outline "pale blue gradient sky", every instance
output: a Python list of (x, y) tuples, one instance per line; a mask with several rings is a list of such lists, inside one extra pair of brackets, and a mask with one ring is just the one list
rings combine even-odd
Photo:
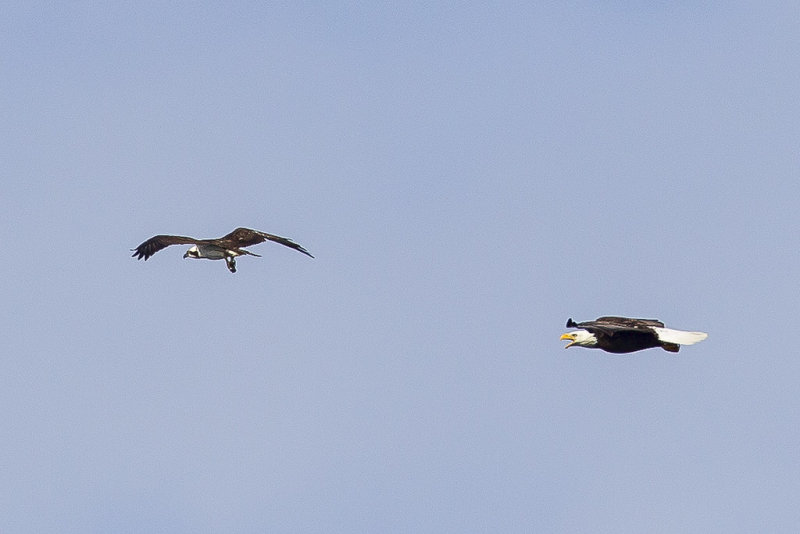
[[(571, 2), (498, 6), (344, 3), (281, 7), (262, 3), (25, 3), (6, 6), (0, 16), (0, 235), (6, 252), (0, 266), (2, 300), (0, 532), (99, 532), (796, 532), (800, 519), (800, 359), (797, 351), (800, 165), (800, 8), (792, 2)], [(709, 340), (675, 354), (652, 350), (626, 356), (561, 347), (565, 319), (589, 320), (605, 313), (658, 318), (675, 328), (708, 331)], [(271, 243), (253, 247), (264, 258), (242, 258), (235, 276), (220, 262), (185, 261), (178, 246), (138, 263), (128, 250), (156, 233), (218, 237), (240, 225), (291, 237), (315, 254), (315, 260)]]

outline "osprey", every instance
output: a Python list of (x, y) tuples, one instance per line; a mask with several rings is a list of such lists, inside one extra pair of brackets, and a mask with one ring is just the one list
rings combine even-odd
[(188, 258), (217, 260), (224, 259), (230, 272), (235, 273), (236, 269), (235, 257), (243, 255), (260, 256), (248, 251), (243, 248), (270, 240), (294, 249), (313, 258), (311, 254), (301, 246), (286, 238), (246, 228), (237, 228), (226, 236), (216, 239), (198, 239), (190, 237), (167, 235), (157, 235), (140, 244), (134, 251), (133, 257), (146, 260), (160, 250), (168, 246), (178, 244), (192, 244), (193, 246), (187, 250), (183, 257)]
[(572, 341), (564, 347), (579, 346), (590, 348), (599, 348), (607, 352), (616, 353), (628, 353), (655, 347), (660, 347), (670, 352), (678, 352), (681, 345), (691, 345), (707, 338), (707, 334), (702, 332), (690, 332), (665, 328), (664, 324), (657, 320), (616, 317), (601, 317), (593, 321), (576, 323), (570, 318), (566, 323), (566, 328), (579, 328), (579, 330), (562, 334), (560, 339)]

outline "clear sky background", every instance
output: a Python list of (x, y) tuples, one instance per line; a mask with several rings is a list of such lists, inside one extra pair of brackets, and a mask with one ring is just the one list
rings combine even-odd
[[(800, 523), (800, 424), (798, 329), (800, 149), (800, 9), (795, 2), (619, 2), (500, 4), (360, 3), (13, 3), (0, 13), (0, 177), (2, 332), (0, 383), (0, 532), (208, 532), (796, 532)], [(710, 338), (675, 355), (656, 349), (623, 356), (563, 346), (564, 323), (610, 314), (662, 319), (671, 328), (708, 331)], [(169, 247), (146, 262), (132, 260), (130, 249), (157, 233), (217, 237), (243, 225), (292, 238), (316, 256), (315, 260), (270, 242), (252, 248), (263, 258), (240, 258), (235, 276), (220, 262), (182, 260), (186, 247)]]

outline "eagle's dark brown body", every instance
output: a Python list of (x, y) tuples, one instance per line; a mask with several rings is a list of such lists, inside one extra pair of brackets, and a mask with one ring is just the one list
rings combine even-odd
[(577, 328), (585, 330), (593, 334), (597, 342), (596, 347), (611, 353), (628, 353), (655, 347), (660, 347), (670, 352), (678, 352), (680, 347), (678, 344), (661, 341), (653, 327), (665, 328), (665, 324), (657, 320), (647, 319), (639, 319), (608, 316), (610, 317), (601, 317), (596, 320), (577, 323), (570, 318), (565, 325), (569, 328)]

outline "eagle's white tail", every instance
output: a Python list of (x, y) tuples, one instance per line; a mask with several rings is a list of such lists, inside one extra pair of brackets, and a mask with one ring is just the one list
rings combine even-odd
[(683, 345), (691, 345), (707, 338), (709, 334), (702, 332), (693, 332), (683, 331), (666, 328), (652, 327), (652, 328), (656, 333), (660, 341)]

